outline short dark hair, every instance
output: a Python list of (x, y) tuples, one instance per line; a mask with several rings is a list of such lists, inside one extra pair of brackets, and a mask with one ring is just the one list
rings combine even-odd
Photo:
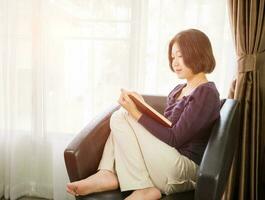
[(172, 48), (175, 43), (177, 43), (180, 49), (185, 65), (191, 69), (194, 74), (196, 74), (202, 72), (206, 73), (210, 73), (214, 70), (215, 66), (215, 59), (212, 51), (212, 47), (209, 39), (206, 34), (205, 35), (202, 31), (195, 29), (189, 29), (180, 32), (174, 36), (171, 40), (169, 44), (168, 53), (169, 64), (172, 71), (174, 71), (173, 67), (172, 66)]

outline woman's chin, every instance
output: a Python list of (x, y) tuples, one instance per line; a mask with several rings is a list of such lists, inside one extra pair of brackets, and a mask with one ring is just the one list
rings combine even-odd
[(180, 79), (185, 79), (185, 77), (183, 75), (179, 74), (177, 74), (177, 77)]

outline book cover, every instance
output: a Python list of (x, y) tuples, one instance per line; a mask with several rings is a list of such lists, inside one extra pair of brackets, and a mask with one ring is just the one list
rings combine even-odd
[(141, 112), (147, 115), (162, 125), (168, 127), (172, 127), (172, 122), (171, 122), (165, 117), (149, 105), (145, 102), (144, 102), (138, 97), (132, 93), (128, 95), (131, 99), (136, 105), (140, 112)]

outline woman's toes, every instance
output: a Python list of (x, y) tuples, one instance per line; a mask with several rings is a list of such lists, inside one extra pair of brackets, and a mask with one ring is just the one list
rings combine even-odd
[(76, 194), (71, 190), (68, 188), (66, 188), (66, 190), (69, 194), (74, 195)]
[(77, 186), (76, 185), (72, 183), (68, 183), (66, 188), (67, 192), (73, 195), (76, 195)]
[(70, 194), (73, 195), (75, 195), (75, 193), (67, 187), (66, 191)]
[(75, 189), (76, 187), (77, 186), (73, 183), (67, 183), (67, 188), (71, 189)]

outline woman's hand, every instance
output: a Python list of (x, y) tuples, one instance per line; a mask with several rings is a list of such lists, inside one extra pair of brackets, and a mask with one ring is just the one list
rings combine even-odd
[(128, 95), (130, 92), (127, 91), (123, 89), (121, 89), (121, 93), (120, 97), (118, 101), (121, 106), (126, 109), (131, 116), (137, 120), (141, 117), (142, 113), (138, 110), (135, 104), (130, 98)]
[(138, 97), (140, 99), (144, 102), (145, 102), (144, 98), (139, 94), (135, 92), (129, 92), (131, 93)]

